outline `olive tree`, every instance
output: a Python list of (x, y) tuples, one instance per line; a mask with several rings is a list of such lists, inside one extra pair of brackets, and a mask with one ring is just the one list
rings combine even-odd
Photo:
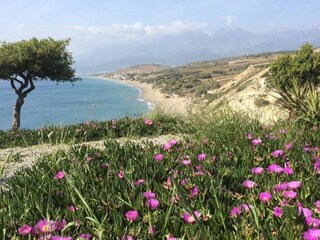
[(27, 41), (24, 40), (10, 43), (4, 41), (0, 46), (0, 79), (8, 81), (17, 96), (17, 99), (13, 111), (13, 115), (12, 130), (16, 130), (20, 128), (21, 108), (28, 94), (36, 88), (34, 82), (37, 80), (50, 80), (58, 82), (67, 81), (73, 82), (77, 80), (75, 77), (75, 70), (72, 68), (73, 60), (71, 53), (66, 48), (70, 41), (69, 39), (63, 40), (55, 40), (51, 38), (39, 39), (33, 38)]

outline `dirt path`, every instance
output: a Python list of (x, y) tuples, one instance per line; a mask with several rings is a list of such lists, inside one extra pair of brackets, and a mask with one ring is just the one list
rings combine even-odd
[[(14, 175), (15, 172), (24, 168), (31, 167), (36, 160), (41, 156), (51, 154), (59, 150), (68, 150), (72, 145), (68, 144), (54, 145), (46, 144), (41, 145), (37, 145), (28, 147), (19, 147), (4, 149), (0, 149), (0, 172), (1, 174), (1, 167), (4, 166), (5, 170), (3, 176), (0, 175), (0, 186), (10, 178)], [(161, 135), (163, 136), (152, 137), (130, 138), (120, 138), (115, 140), (121, 143), (120, 144), (128, 141), (136, 143), (142, 143), (146, 141), (150, 141), (156, 144), (163, 144), (172, 139), (181, 140), (184, 136), (174, 135)], [(84, 145), (91, 146), (96, 148), (103, 149), (105, 140), (101, 140), (99, 141), (94, 141), (81, 143), (75, 145)]]

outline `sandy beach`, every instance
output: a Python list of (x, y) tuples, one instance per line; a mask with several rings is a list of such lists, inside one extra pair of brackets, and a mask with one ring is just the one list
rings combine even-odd
[(142, 99), (149, 102), (153, 103), (156, 107), (158, 107), (166, 112), (175, 112), (184, 114), (185, 113), (190, 109), (192, 102), (190, 98), (174, 96), (170, 96), (162, 93), (157, 89), (152, 88), (151, 84), (142, 83), (137, 81), (123, 80), (119, 80), (111, 79), (101, 76), (98, 78), (102, 79), (109, 80), (133, 86), (138, 88), (141, 89), (142, 93)]

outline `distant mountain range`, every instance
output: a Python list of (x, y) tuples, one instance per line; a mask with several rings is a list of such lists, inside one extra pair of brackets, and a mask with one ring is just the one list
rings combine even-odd
[(124, 67), (141, 64), (159, 64), (175, 66), (197, 61), (211, 60), (219, 58), (267, 52), (287, 51), (298, 49), (301, 44), (308, 42), (315, 46), (320, 46), (320, 29), (318, 28), (299, 30), (287, 30), (264, 34), (256, 34), (240, 28), (225, 28), (217, 31), (212, 35), (206, 34), (202, 32), (184, 33), (151, 38), (141, 41), (136, 40), (129, 43), (121, 43), (99, 48), (75, 57), (75, 66), (78, 73), (108, 72)]

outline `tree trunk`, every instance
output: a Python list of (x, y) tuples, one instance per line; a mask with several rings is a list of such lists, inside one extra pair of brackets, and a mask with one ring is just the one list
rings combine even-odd
[(24, 97), (22, 95), (18, 95), (18, 97), (16, 101), (16, 103), (13, 110), (13, 115), (12, 130), (14, 131), (20, 128), (20, 120), (21, 112), (21, 108), (24, 103)]

